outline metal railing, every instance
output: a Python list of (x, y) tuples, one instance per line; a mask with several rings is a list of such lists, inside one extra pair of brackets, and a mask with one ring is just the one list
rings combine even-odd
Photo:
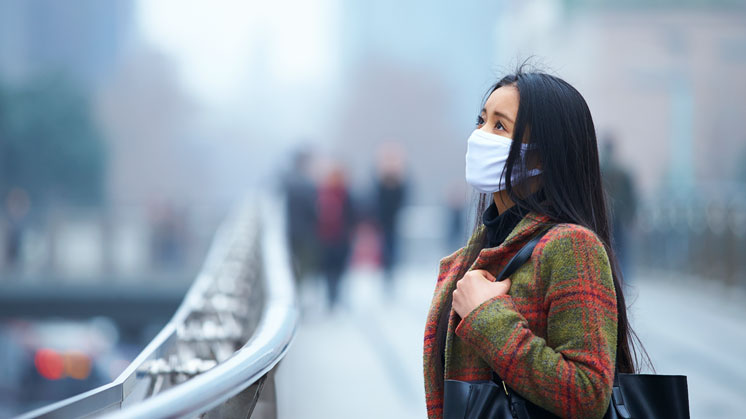
[(732, 197), (713, 199), (705, 199), (697, 197), (684, 202), (673, 200), (658, 200), (642, 207), (637, 217), (637, 234), (629, 239), (637, 240), (628, 247), (640, 267), (650, 270), (665, 272), (678, 276), (684, 275), (717, 280), (729, 285), (746, 286), (746, 260), (743, 256), (746, 252), (746, 198)]
[(19, 418), (105, 417), (110, 418), (233, 417), (276, 417), (273, 371), (288, 349), (297, 328), (297, 307), (280, 206), (264, 198), (242, 206), (227, 219), (218, 230), (204, 266), (171, 320), (117, 379), (109, 384), (25, 414)]

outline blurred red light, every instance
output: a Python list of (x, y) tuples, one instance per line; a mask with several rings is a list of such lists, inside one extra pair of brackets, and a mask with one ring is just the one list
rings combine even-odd
[(34, 359), (35, 366), (40, 374), (44, 377), (51, 380), (56, 380), (62, 378), (63, 375), (64, 365), (62, 356), (52, 349), (39, 349), (36, 353)]

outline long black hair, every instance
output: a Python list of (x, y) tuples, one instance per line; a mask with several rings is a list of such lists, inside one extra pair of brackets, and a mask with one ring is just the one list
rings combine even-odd
[[(508, 195), (522, 213), (531, 211), (548, 216), (552, 223), (571, 223), (583, 226), (593, 231), (602, 241), (610, 262), (616, 295), (618, 316), (617, 329), (616, 368), (619, 373), (632, 373), (638, 371), (637, 352), (632, 339), (639, 340), (629, 324), (622, 285), (623, 280), (612, 244), (610, 221), (601, 175), (596, 134), (590, 111), (582, 95), (568, 83), (557, 77), (538, 71), (525, 71), (525, 63), (514, 73), (506, 76), (491, 87), (483, 102), (499, 87), (516, 86), (520, 99), (513, 134), (513, 140), (503, 174)], [(482, 214), (493, 196), (481, 193), (477, 206), (475, 233), (468, 244), (459, 276), (463, 276), (485, 244), (484, 230), (479, 230)], [(540, 193), (531, 193), (529, 182), (518, 182), (515, 186), (511, 181), (516, 171), (516, 179), (528, 179), (528, 170), (537, 164), (541, 167)], [(437, 341), (441, 348), (444, 341), (448, 314), (441, 318)], [(521, 142), (526, 138), (531, 147), (521, 158)]]

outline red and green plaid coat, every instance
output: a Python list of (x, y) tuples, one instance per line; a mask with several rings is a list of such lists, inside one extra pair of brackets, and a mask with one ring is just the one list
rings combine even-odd
[[(444, 307), (447, 295), (454, 291), (460, 266), (464, 261), (465, 247), (443, 259), (426, 325), (424, 340), (424, 374), (428, 418), (441, 418), (443, 410), (443, 379), (470, 380), (490, 380), (492, 369), (515, 391), (531, 402), (565, 418), (601, 418), (609, 406), (615, 366), (617, 319), (616, 297), (609, 260), (603, 244), (591, 230), (574, 224), (558, 224), (548, 232), (534, 249), (531, 259), (511, 276), (512, 285), (508, 294), (487, 300), (462, 320), (450, 307)], [(546, 228), (549, 219), (529, 213), (515, 228), (501, 246), (481, 250), (471, 269), (484, 269), (496, 276), (517, 251), (537, 233)], [(441, 365), (436, 337), (440, 312), (445, 309), (450, 310), (445, 349), (445, 373)]]

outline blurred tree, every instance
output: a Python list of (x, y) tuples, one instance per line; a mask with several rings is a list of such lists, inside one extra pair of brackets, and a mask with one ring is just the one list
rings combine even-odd
[(106, 150), (104, 142), (92, 116), (88, 97), (70, 81), (60, 76), (47, 76), (18, 87), (0, 87), (0, 196), (5, 197), (12, 188), (20, 188), (27, 191), (33, 205), (56, 203), (83, 205), (96, 205), (102, 202), (106, 160)]

